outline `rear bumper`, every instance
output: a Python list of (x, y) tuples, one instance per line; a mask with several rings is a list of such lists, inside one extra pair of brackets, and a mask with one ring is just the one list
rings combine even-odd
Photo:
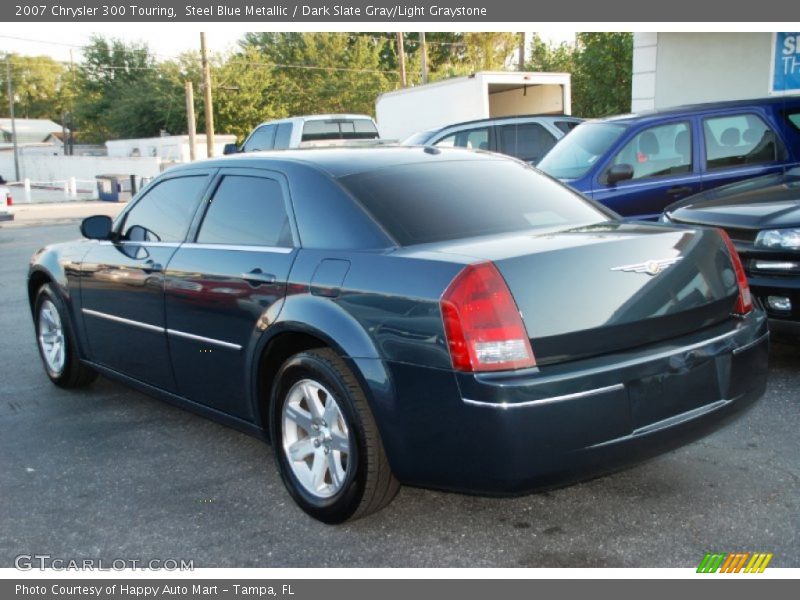
[(493, 495), (524, 493), (602, 474), (651, 457), (704, 436), (763, 396), (766, 385), (769, 336), (764, 313), (755, 311), (737, 323), (661, 345), (562, 365), (501, 374), (462, 374), (402, 364), (389, 364), (395, 395), (394, 401), (379, 403), (376, 414), (393, 469), (403, 484)]

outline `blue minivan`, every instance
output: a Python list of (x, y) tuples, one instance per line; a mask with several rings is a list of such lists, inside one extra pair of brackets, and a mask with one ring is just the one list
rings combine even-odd
[(580, 125), (558, 143), (538, 164), (538, 168), (624, 216), (648, 219), (658, 218), (666, 206), (693, 194), (740, 180), (781, 171), (800, 164), (800, 95), (762, 99), (722, 102), (678, 107), (633, 115), (627, 115), (589, 121)]

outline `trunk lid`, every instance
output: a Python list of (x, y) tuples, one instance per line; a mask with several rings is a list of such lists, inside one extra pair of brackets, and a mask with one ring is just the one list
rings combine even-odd
[(714, 231), (702, 229), (677, 229), (654, 224), (605, 223), (563, 231), (462, 240), (437, 244), (436, 251), (493, 261), (506, 281), (521, 313), (538, 364), (549, 364), (622, 350), (675, 337), (713, 325), (729, 318), (738, 294), (735, 274), (724, 242)]

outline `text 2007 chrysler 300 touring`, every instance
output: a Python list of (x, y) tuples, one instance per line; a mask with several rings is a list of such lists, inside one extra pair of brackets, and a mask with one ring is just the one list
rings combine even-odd
[(45, 371), (55, 384), (70, 388), (89, 383), (98, 372), (272, 441), (280, 473), (291, 495), (305, 511), (328, 524), (363, 516), (386, 505), (403, 484), (487, 494), (520, 493), (616, 469), (699, 437), (762, 396), (766, 381), (768, 337), (764, 313), (753, 307), (743, 269), (726, 235), (714, 230), (627, 223), (521, 162), (485, 153), (427, 148), (372, 148), (255, 153), (172, 168), (150, 183), (115, 220), (93, 216), (82, 223), (83, 241), (49, 246), (33, 256), (27, 285)]

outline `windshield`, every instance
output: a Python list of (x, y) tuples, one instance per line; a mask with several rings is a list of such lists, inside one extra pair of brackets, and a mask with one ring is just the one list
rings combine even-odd
[(512, 160), (456, 160), (446, 162), (416, 163), (345, 176), (339, 181), (366, 209), (373, 217), (401, 246), (553, 227), (566, 227), (608, 221), (611, 217), (602, 210), (565, 186), (543, 175), (532, 168)]
[(559, 179), (576, 179), (585, 175), (621, 135), (626, 127), (620, 124), (592, 122), (581, 124), (556, 144), (537, 166), (541, 170)]

